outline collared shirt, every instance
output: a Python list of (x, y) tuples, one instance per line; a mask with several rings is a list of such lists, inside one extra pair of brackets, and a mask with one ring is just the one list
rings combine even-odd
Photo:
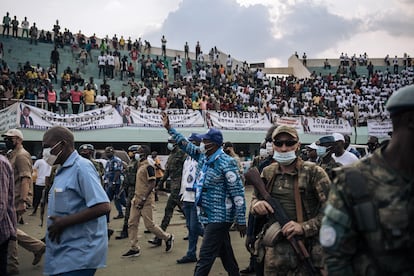
[(121, 180), (119, 176), (118, 179), (114, 180), (115, 174), (118, 170), (119, 171), (121, 172), (123, 168), (122, 160), (116, 156), (115, 155), (106, 163), (105, 168), (105, 178), (108, 183), (116, 182), (114, 183), (118, 185), (119, 185)]
[(187, 156), (186, 160), (184, 161), (183, 168), (180, 194), (182, 194), (182, 200), (186, 202), (195, 202), (195, 191), (193, 185), (195, 180), (197, 168), (197, 161), (190, 156)]
[(21, 188), (22, 179), (26, 177), (31, 179), (32, 175), (32, 164), (31, 155), (24, 149), (22, 145), (17, 145), (15, 149), (11, 153), (9, 159), (13, 169), (15, 183), (14, 187), (15, 205), (21, 200), (29, 201), (29, 198), (22, 198), (22, 196), (27, 196), (21, 194), (22, 186)]
[[(80, 269), (97, 269), (105, 266), (108, 248), (107, 227), (105, 215), (86, 222), (68, 227), (62, 232), (59, 244), (50, 240), (48, 236), (48, 230), (46, 233), (46, 249), (44, 273), (50, 275), (57, 274)], [(75, 150), (57, 171), (54, 181), (49, 193), (48, 216), (63, 216), (72, 215), (80, 212), (97, 204), (109, 202), (109, 200), (101, 185), (99, 177), (94, 166), (89, 160), (80, 157)], [(51, 225), (52, 221), (48, 219), (47, 226)]]
[(2, 155), (0, 155), (0, 214), (0, 245), (11, 237), (16, 237), (16, 215), (14, 203), (14, 183), (13, 170), (7, 158)]
[(205, 154), (200, 154), (199, 147), (186, 140), (188, 139), (172, 128), (169, 132), (182, 150), (198, 161), (198, 164), (196, 176), (199, 177), (203, 167), (206, 163), (210, 163), (205, 170), (205, 176), (201, 188), (201, 198), (199, 204), (200, 209), (199, 216), (200, 222), (204, 224), (227, 222), (231, 223), (236, 222), (240, 225), (246, 225), (246, 208), (244, 192), (244, 188), (237, 164), (236, 160), (223, 152), (221, 148), (218, 149), (222, 154), (216, 153), (209, 157), (216, 160), (209, 160)]

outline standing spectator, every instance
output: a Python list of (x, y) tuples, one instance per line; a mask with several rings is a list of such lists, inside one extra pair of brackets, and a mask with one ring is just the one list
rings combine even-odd
[(201, 52), (201, 47), (199, 42), (198, 40), (195, 48), (196, 58), (194, 59), (198, 60), (198, 58)]
[[(175, 141), (172, 137), (169, 137), (167, 147), (170, 152), (165, 168), (164, 174), (160, 181), (161, 184), (168, 179), (170, 179), (170, 195), (168, 198), (165, 209), (163, 218), (160, 226), (163, 231), (166, 231), (167, 228), (173, 215), (174, 209), (178, 206), (181, 210), (180, 193), (182, 176), (183, 166), (186, 156), (186, 155), (177, 145)], [(156, 237), (148, 242), (156, 246), (161, 246), (162, 239)]]
[(166, 57), (166, 45), (167, 41), (164, 35), (163, 35), (161, 39), (162, 49), (162, 56), (165, 57)]
[(95, 91), (90, 83), (88, 83), (85, 90), (83, 91), (82, 96), (84, 107), (84, 111), (87, 111), (95, 109), (95, 95), (96, 97)]
[[(14, 175), (14, 200), (17, 217), (17, 221), (24, 223), (22, 215), (26, 212), (28, 204), (31, 204), (30, 190), (32, 179), (32, 162), (30, 154), (23, 148), (23, 135), (21, 131), (17, 129), (10, 129), (3, 135), (7, 149), (10, 151), (9, 156), (9, 160), (12, 166)], [(23, 247), (34, 254), (34, 258), (32, 264), (35, 265), (39, 263), (45, 251), (45, 244), (41, 241), (30, 236), (18, 228), (16, 238), (18, 239), (9, 241), (8, 254), (8, 261), (7, 266), (8, 274), (17, 274), (19, 262), (18, 261), (17, 242)]]
[(71, 94), (67, 91), (67, 87), (65, 86), (64, 85), (61, 89), (61, 91), (59, 94), (59, 107), (61, 113), (62, 111), (64, 116), (65, 115), (68, 113), (68, 104)]
[(5, 154), (0, 154), (0, 191), (1, 189), (0, 198), (0, 267), (0, 275), (7, 275), (7, 267), (8, 245), (10, 240), (16, 239), (16, 223), (17, 225), (16, 216), (14, 198), (14, 178), (12, 166), (4, 155)]
[(273, 240), (265, 244), (266, 238), (262, 240), (264, 248), (257, 250), (265, 250), (259, 254), (264, 254), (264, 275), (309, 275), (287, 240), (295, 236), (303, 238), (303, 242), (307, 247), (314, 266), (318, 271), (324, 268), (323, 255), (318, 240), (318, 235), (322, 217), (320, 212), (326, 201), (330, 185), (329, 177), (320, 167), (313, 163), (304, 161), (297, 155), (300, 148), (299, 138), (295, 128), (286, 126), (278, 126), (272, 135), (275, 162), (263, 169), (261, 177), (266, 184), (266, 190), (270, 193), (272, 198), (278, 199), (290, 219), (283, 227), (271, 214), (275, 211), (269, 203), (256, 193), (253, 196), (251, 204), (251, 213), (258, 217), (267, 216), (267, 223), (275, 226), (279, 225), (279, 232)]
[[(196, 206), (194, 205), (195, 197), (195, 191), (193, 186), (196, 176), (197, 165), (197, 161), (190, 156), (187, 156), (183, 166), (181, 186), (180, 194), (182, 195), (183, 207), (183, 211), (185, 216), (188, 233), (188, 248), (186, 254), (182, 258), (177, 260), (177, 264), (182, 264), (186, 263), (197, 262), (197, 245), (198, 237), (202, 235), (203, 231), (202, 226), (198, 220)], [(197, 134), (192, 133), (188, 140), (197, 146), (199, 146), (201, 140)]]
[(7, 37), (9, 37), (9, 35), (11, 19), (9, 16), (9, 12), (6, 12), (6, 14), (3, 18), (3, 30), (2, 34), (4, 38), (5, 34), (6, 33), (7, 33)]
[(304, 52), (302, 57), (302, 61), (304, 66), (307, 66), (307, 56), (305, 52)]
[(112, 53), (113, 52), (109, 52), (109, 54), (107, 56), (107, 64), (108, 66), (107, 77), (111, 79), (114, 79), (114, 73), (115, 63), (115, 59)]
[(58, 51), (56, 46), (55, 46), (51, 53), (50, 59), (51, 61), (51, 65), (52, 63), (55, 67), (56, 71), (57, 74), (58, 72), (58, 65), (60, 62), (60, 58), (59, 51)]
[(184, 58), (187, 59), (189, 58), (189, 47), (188, 42), (185, 42), (184, 49)]
[(33, 210), (30, 216), (32, 216), (36, 215), (37, 209), (40, 203), (41, 198), (46, 185), (46, 178), (50, 176), (51, 170), (51, 166), (42, 158), (36, 160), (33, 166), (33, 171), (36, 171), (37, 176), (36, 179), (34, 187), (33, 200)]
[(53, 26), (54, 39), (55, 43), (57, 40), (58, 34), (59, 36), (60, 28), (59, 22), (57, 19), (56, 22)]
[(232, 58), (230, 54), (229, 54), (226, 61), (227, 74), (231, 74), (232, 72), (233, 59)]
[(27, 21), (27, 17), (24, 17), (24, 19), (21, 24), (22, 30), (22, 32), (21, 37), (23, 38), (25, 34), (26, 38), (30, 37), (29, 36), (29, 22)]
[(80, 105), (83, 100), (82, 97), (83, 93), (78, 89), (78, 85), (77, 84), (73, 87), (75, 88), (70, 91), (70, 99), (72, 107), (72, 113), (74, 114), (78, 114), (79, 112)]
[(32, 23), (34, 24), (30, 27), (29, 33), (30, 37), (30, 44), (34, 44), (33, 43), (36, 45), (37, 45), (38, 37), (38, 28), (36, 27), (36, 23)]
[(398, 58), (396, 54), (395, 57), (393, 60), (393, 65), (394, 71), (393, 69), (394, 74), (398, 74), (399, 64)]
[(57, 112), (57, 94), (53, 86), (54, 85), (50, 83), (47, 90), (46, 94), (46, 98), (48, 105), (48, 110), (55, 113)]
[(43, 140), (43, 157), (49, 165), (61, 165), (55, 176), (49, 197), (46, 242), (47, 246), (44, 273), (50, 275), (55, 275), (69, 273), (79, 275), (94, 275), (96, 269), (105, 266), (108, 247), (105, 219), (104, 215), (110, 211), (109, 201), (103, 189), (96, 169), (90, 161), (80, 157), (74, 147), (74, 136), (68, 129), (60, 126), (55, 126), (44, 133)]
[(166, 245), (165, 251), (169, 252), (173, 249), (174, 237), (172, 234), (165, 232), (158, 226), (153, 223), (153, 207), (154, 201), (153, 190), (155, 187), (155, 176), (154, 167), (150, 165), (147, 158), (150, 153), (150, 148), (145, 145), (139, 148), (137, 152), (139, 161), (139, 164), (136, 177), (135, 191), (135, 195), (131, 202), (131, 209), (130, 218), (128, 224), (128, 236), (130, 240), (131, 247), (129, 251), (122, 255), (122, 257), (138, 257), (141, 253), (138, 243), (138, 227), (140, 218), (142, 217), (145, 227), (152, 233), (156, 235), (156, 237), (165, 241)]
[(18, 31), (19, 21), (18, 21), (16, 16), (15, 15), (12, 21), (11, 20), (12, 30), (12, 37), (13, 37), (17, 38), (18, 36)]
[(105, 80), (106, 73), (105, 68), (107, 60), (107, 58), (103, 51), (101, 51), (100, 55), (98, 57), (98, 65), (99, 69), (98, 78), (100, 78), (102, 73)]
[(199, 136), (202, 141), (199, 147), (188, 142), (186, 138), (170, 126), (170, 122), (166, 113), (162, 113), (162, 119), (163, 125), (181, 148), (198, 162), (195, 185), (196, 189), (195, 203), (199, 208), (199, 218), (201, 223), (204, 224), (204, 231), (203, 242), (200, 249), (199, 259), (195, 268), (194, 275), (208, 275), (218, 255), (221, 259), (224, 267), (229, 275), (239, 275), (239, 269), (231, 244), (229, 230), (232, 224), (236, 221), (236, 227), (240, 232), (241, 237), (244, 237), (246, 230), (246, 220), (245, 215), (246, 209), (243, 184), (239, 172), (237, 165), (234, 159), (224, 153), (221, 147), (223, 143), (223, 138), (222, 134), (219, 130), (212, 128), (205, 134)]

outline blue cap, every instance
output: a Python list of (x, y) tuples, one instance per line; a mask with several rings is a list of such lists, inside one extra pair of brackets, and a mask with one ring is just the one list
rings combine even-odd
[(193, 133), (189, 136), (188, 140), (190, 141), (201, 142), (201, 139), (197, 133)]
[(319, 139), (319, 144), (331, 143), (335, 142), (335, 140), (334, 136), (330, 135), (328, 136), (324, 136), (320, 138)]
[(199, 137), (202, 141), (204, 139), (209, 140), (216, 144), (220, 146), (223, 144), (223, 137), (221, 131), (215, 128), (210, 128), (208, 132), (205, 134), (200, 134)]

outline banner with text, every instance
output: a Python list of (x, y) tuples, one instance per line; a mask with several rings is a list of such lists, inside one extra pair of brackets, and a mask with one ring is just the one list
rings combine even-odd
[(302, 128), (304, 133), (321, 134), (328, 134), (336, 132), (344, 134), (352, 134), (352, 129), (348, 121), (342, 118), (336, 119), (330, 119), (322, 117), (310, 117), (302, 116), (301, 119)]
[(253, 112), (245, 112), (223, 111), (206, 111), (205, 114), (206, 123), (209, 128), (213, 127), (221, 129), (238, 130), (267, 130), (272, 125), (268, 117), (264, 114)]
[(389, 133), (393, 131), (392, 123), (390, 119), (387, 119), (383, 120), (367, 120), (368, 135), (372, 136), (376, 136), (379, 138), (388, 138), (390, 137)]
[(304, 130), (302, 126), (301, 119), (300, 117), (282, 117), (274, 116), (273, 119), (274, 124), (279, 125), (284, 125), (292, 127), (296, 129), (299, 135), (300, 134), (304, 133)]
[(18, 103), (14, 103), (16, 104), (11, 105), (4, 109), (0, 109), (0, 132), (4, 132), (10, 129), (19, 127), (17, 123), (17, 117)]

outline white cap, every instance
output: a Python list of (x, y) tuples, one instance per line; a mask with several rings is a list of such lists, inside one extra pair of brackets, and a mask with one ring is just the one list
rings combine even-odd
[(306, 146), (306, 148), (308, 148), (316, 150), (318, 149), (318, 147), (315, 143), (314, 141), (312, 144)]
[(333, 133), (332, 135), (334, 138), (335, 142), (337, 141), (341, 141), (345, 142), (344, 136), (342, 134), (338, 133)]
[(23, 135), (21, 131), (17, 129), (9, 129), (6, 133), (2, 134), (2, 137), (18, 137), (23, 140)]

